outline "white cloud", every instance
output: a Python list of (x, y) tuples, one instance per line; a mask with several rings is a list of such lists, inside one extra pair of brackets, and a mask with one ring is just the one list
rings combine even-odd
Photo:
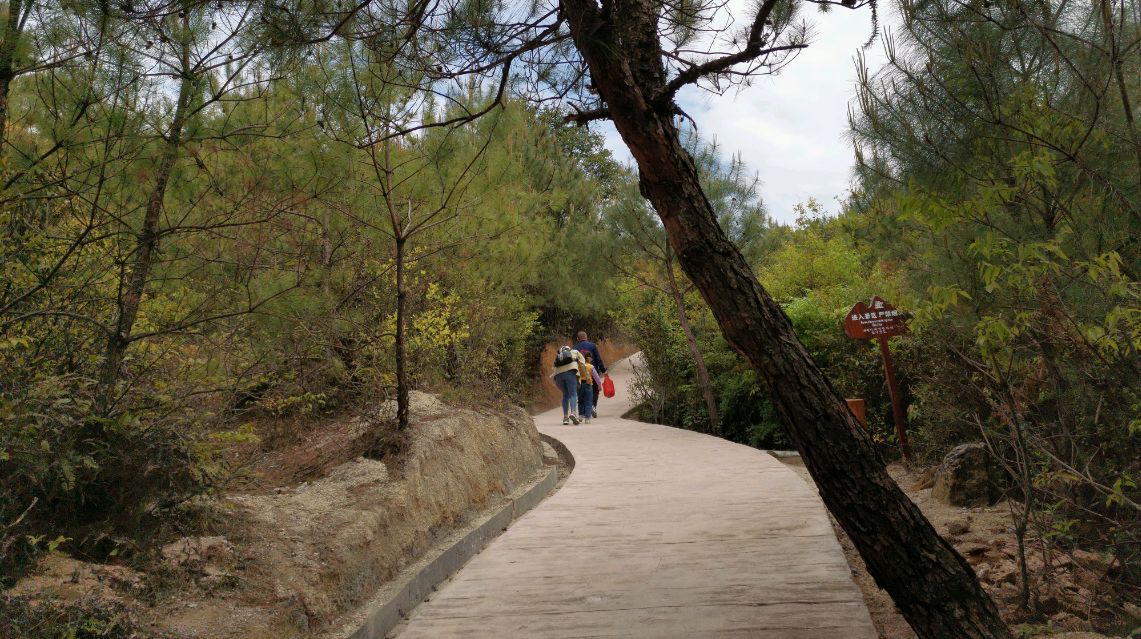
[[(778, 222), (794, 222), (793, 206), (813, 196), (832, 212), (838, 209), (836, 199), (844, 196), (849, 188), (853, 155), (846, 136), (848, 103), (853, 96), (856, 78), (854, 58), (871, 33), (870, 11), (834, 8), (828, 13), (805, 12), (805, 17), (814, 24), (812, 44), (776, 76), (756, 78), (752, 86), (721, 96), (710, 95), (691, 88), (679, 95), (679, 104), (696, 122), (704, 139), (716, 139), (725, 157), (738, 152), (751, 169), (759, 174), (767, 210)], [(603, 128), (608, 147), (622, 160), (629, 162), (632, 158), (611, 124)], [(885, 58), (878, 40), (865, 54), (871, 68), (877, 68)]]

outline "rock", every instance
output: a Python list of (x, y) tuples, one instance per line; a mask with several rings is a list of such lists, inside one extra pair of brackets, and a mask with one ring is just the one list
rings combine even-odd
[(960, 506), (986, 506), (989, 502), (989, 453), (985, 445), (980, 443), (958, 445), (943, 460), (936, 472), (931, 497), (951, 505)]
[(1061, 605), (1058, 598), (1055, 593), (1048, 591), (1043, 591), (1038, 594), (1037, 606), (1038, 610), (1048, 615), (1053, 614), (1058, 612)]
[[(448, 407), (436, 396), (418, 391), (410, 391), (409, 396), (409, 411), (414, 417), (424, 418), (448, 414)], [(376, 406), (373, 411), (365, 416), (366, 421), (375, 422), (395, 421), (397, 413), (397, 400), (387, 400)]]
[(989, 550), (989, 546), (986, 543), (972, 542), (963, 545), (959, 550), (962, 555), (970, 557), (973, 556), (982, 556)]
[(1082, 630), (1087, 624), (1075, 615), (1064, 612), (1060, 612), (1050, 616), (1051, 625), (1055, 628), (1072, 631)]
[(1083, 564), (1104, 563), (1104, 560), (1100, 554), (1094, 552), (1078, 549), (1077, 549), (1072, 552), (1073, 559)]
[(947, 534), (951, 536), (960, 536), (970, 531), (970, 524), (965, 521), (950, 521), (946, 526)]
[(209, 562), (224, 562), (233, 558), (234, 546), (222, 536), (203, 536), (201, 537), (184, 537), (161, 548), (161, 555), (168, 564), (175, 567), (182, 567), (199, 568)]
[(86, 600), (115, 603), (123, 602), (122, 593), (140, 589), (144, 583), (143, 574), (123, 566), (85, 562), (54, 551), (42, 558), (32, 572), (3, 593), (10, 596), (27, 596), (35, 599), (46, 598), (70, 602)]
[(1021, 589), (1015, 584), (1011, 582), (1003, 582), (998, 589), (1000, 595), (1007, 599), (1013, 599), (1019, 597), (1021, 593)]
[(934, 485), (936, 470), (935, 468), (928, 468), (917, 478), (910, 488), (911, 491), (918, 491), (930, 488)]
[(998, 584), (1016, 584), (1019, 568), (1013, 563), (1008, 561), (996, 564), (990, 574), (991, 582)]
[(1079, 588), (1072, 582), (1072, 576), (1069, 572), (1062, 570), (1051, 576), (1046, 578), (1046, 581), (1049, 585), (1051, 592), (1058, 596), (1065, 597), (1070, 597)]
[(202, 577), (198, 579), (199, 585), (208, 590), (213, 590), (231, 585), (235, 580), (235, 576), (231, 573), (217, 566), (207, 565), (202, 570)]
[(543, 454), (543, 461), (545, 465), (554, 466), (559, 464), (559, 459), (557, 451), (547, 442), (543, 440), (542, 444)]
[(1080, 567), (1095, 573), (1100, 576), (1102, 575), (1115, 573), (1121, 567), (1112, 554), (1106, 554), (1077, 549), (1072, 552), (1073, 561)]

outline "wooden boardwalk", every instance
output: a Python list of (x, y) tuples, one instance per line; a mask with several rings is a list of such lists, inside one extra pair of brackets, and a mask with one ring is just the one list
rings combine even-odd
[(619, 419), (628, 408), (629, 364), (624, 362), (610, 371), (618, 384), (619, 396), (599, 403), (601, 417), (589, 425), (561, 426), (561, 411), (546, 412), (535, 419), (541, 431), (563, 441), (575, 457), (577, 466), (560, 491), (520, 519), (419, 608), (396, 633), (401, 639), (457, 637), (518, 638), (627, 637), (666, 638), (726, 637), (875, 639), (876, 632), (815, 490), (766, 453), (700, 434)]

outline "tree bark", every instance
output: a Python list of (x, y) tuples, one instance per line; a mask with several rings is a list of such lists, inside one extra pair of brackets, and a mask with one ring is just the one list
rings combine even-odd
[(397, 415), (398, 429), (402, 431), (407, 430), (409, 423), (409, 388), (407, 376), (407, 352), (405, 331), (407, 295), (405, 279), (406, 275), (405, 254), (407, 238), (398, 233), (395, 238), (395, 258), (397, 297), (395, 328), (395, 348), (396, 370), (397, 400)]
[(1116, 35), (1113, 15), (1110, 9), (1109, 0), (1098, 0), (1099, 10), (1109, 47), (1110, 61), (1113, 74), (1115, 80), (1138, 166), (1138, 179), (1141, 184), (1141, 138), (1138, 133), (1133, 114), (1133, 109), (1123, 70), (1123, 62), (1118, 41)]
[(576, 45), (589, 68), (593, 85), (605, 102), (618, 131), (639, 165), (641, 190), (660, 215), (682, 267), (712, 309), (729, 343), (748, 359), (766, 385), (776, 409), (819, 488), (823, 500), (856, 545), (878, 585), (888, 591), (911, 626), (925, 639), (1006, 638), (1011, 636), (992, 601), (980, 587), (971, 568), (936, 531), (888, 475), (869, 438), (798, 339), (786, 315), (757, 282), (746, 260), (720, 229), (715, 214), (701, 188), (694, 162), (682, 145), (672, 118), (672, 105), (654, 106), (666, 83), (658, 38), (656, 5), (650, 0), (613, 0), (601, 8), (591, 0), (562, 0), (562, 8)]
[(323, 212), (321, 220), (322, 279), (321, 282), (322, 293), (327, 297), (330, 295), (332, 288), (333, 242), (331, 224), (331, 211), (326, 207)]
[(162, 153), (155, 174), (155, 182), (147, 202), (142, 225), (138, 233), (130, 269), (120, 287), (118, 298), (118, 312), (108, 338), (99, 379), (99, 396), (106, 410), (115, 403), (115, 388), (121, 373), (122, 364), (131, 341), (131, 333), (138, 314), (159, 244), (161, 216), (168, 184), (183, 143), (184, 129), (196, 81), (190, 72), (190, 43), (183, 43), (183, 64), (184, 74), (181, 80), (175, 110), (165, 138)]
[(720, 433), (716, 398), (713, 389), (710, 376), (704, 359), (687, 317), (684, 301), (684, 297), (678, 285), (676, 276), (673, 270), (672, 258), (665, 261), (671, 295), (675, 303), (679, 321), (695, 364), (699, 386), (705, 402), (709, 420), (711, 433)]
[(0, 43), (0, 158), (7, 156), (7, 125), (9, 110), (9, 100), (11, 83), (15, 76), (15, 55), (18, 43), (21, 36), (21, 12), (25, 8), (21, 0), (10, 0), (8, 8), (8, 18), (3, 39)]
[[(412, 225), (412, 200), (408, 200), (407, 220), (403, 219), (396, 204), (393, 177), (395, 172), (392, 157), (392, 140), (386, 139), (382, 144), (383, 159), (379, 161), (375, 154), (371, 155), (373, 169), (382, 187), (385, 206), (389, 221), (394, 248), (396, 291), (396, 314), (394, 327), (397, 404), (397, 427), (400, 432), (407, 431), (409, 424), (409, 382), (407, 372), (406, 318), (407, 307), (406, 272), (407, 244), (414, 231)], [(391, 111), (384, 120), (386, 133), (391, 121)], [(367, 112), (362, 106), (361, 115), (363, 121), (368, 122)]]

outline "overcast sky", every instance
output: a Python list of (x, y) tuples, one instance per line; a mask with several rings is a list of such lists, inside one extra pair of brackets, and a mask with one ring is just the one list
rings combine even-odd
[[(811, 45), (777, 76), (758, 78), (751, 87), (719, 97), (690, 89), (679, 96), (679, 105), (696, 120), (703, 139), (716, 139), (726, 158), (738, 151), (751, 170), (759, 174), (767, 212), (778, 222), (793, 223), (793, 206), (814, 196), (832, 214), (838, 210), (837, 200), (849, 190), (853, 155), (847, 139), (847, 106), (854, 94), (856, 53), (871, 33), (870, 11), (834, 8), (826, 14), (810, 9), (801, 14), (815, 26)], [(625, 163), (633, 160), (609, 122), (600, 130), (606, 134), (608, 147)], [(883, 51), (878, 39), (865, 54), (872, 69), (882, 65)]]

